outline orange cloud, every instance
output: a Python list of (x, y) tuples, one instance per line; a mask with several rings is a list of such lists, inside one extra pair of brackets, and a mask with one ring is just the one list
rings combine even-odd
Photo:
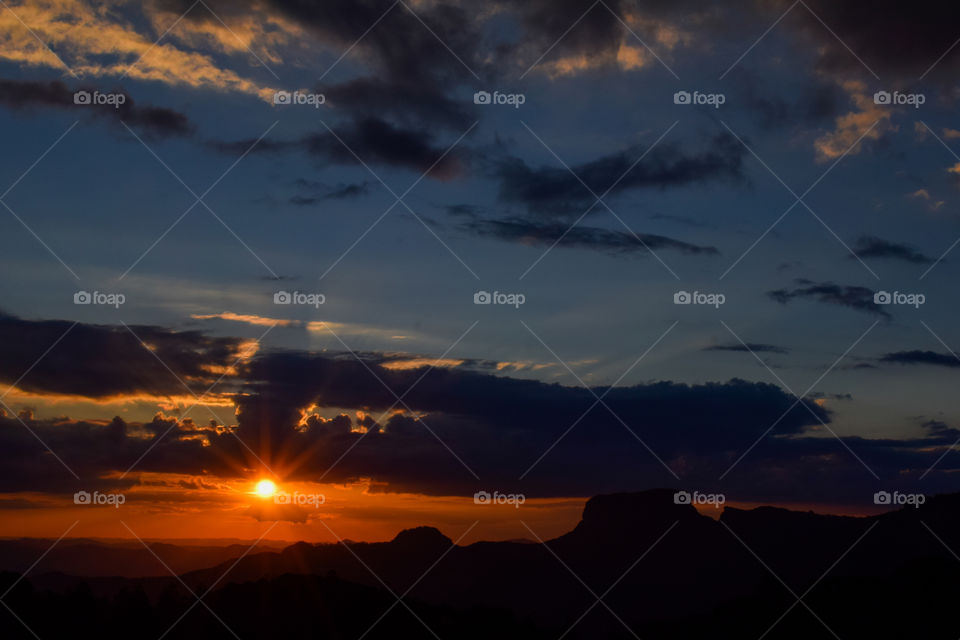
[(450, 368), (459, 366), (463, 364), (465, 360), (451, 359), (433, 359), (425, 357), (416, 357), (418, 358), (401, 359), (390, 361), (382, 364), (381, 367), (391, 370), (403, 370), (416, 369), (422, 367), (435, 367)]
[[(252, 25), (238, 25), (238, 36), (234, 36), (216, 20), (195, 24), (183, 19), (157, 44), (157, 40), (176, 18), (165, 15), (162, 28), (157, 15), (152, 18), (158, 33), (141, 34), (122, 16), (119, 4), (109, 2), (92, 5), (75, 0), (35, 0), (0, 12), (0, 58), (23, 65), (66, 68), (78, 77), (127, 76), (131, 78), (199, 88), (248, 93), (270, 101), (275, 90), (261, 85), (229, 69), (222, 68), (207, 54), (178, 47), (174, 42), (177, 32), (181, 34), (179, 41), (200, 45), (204, 44), (234, 54), (260, 34), (265, 43), (277, 43), (285, 37), (285, 31), (278, 31), (271, 36), (264, 35), (269, 23), (260, 25), (261, 34)], [(228, 39), (232, 37), (236, 47), (228, 48)], [(267, 55), (271, 60), (278, 61), (276, 55)], [(126, 9), (133, 5), (122, 5)]]
[(875, 104), (872, 95), (868, 95), (865, 83), (858, 81), (847, 81), (840, 84), (848, 92), (857, 109), (836, 118), (834, 130), (819, 137), (814, 144), (818, 161), (822, 162), (835, 159), (846, 153), (851, 156), (859, 153), (862, 148), (861, 144), (857, 144), (852, 148), (850, 147), (862, 139), (877, 140), (887, 131), (896, 131), (898, 127), (891, 123), (891, 108)]
[(250, 314), (239, 314), (231, 312), (222, 312), (215, 314), (192, 314), (190, 318), (203, 320), (214, 319), (220, 319), (245, 323), (257, 326), (290, 326), (299, 325), (298, 321), (272, 318)]

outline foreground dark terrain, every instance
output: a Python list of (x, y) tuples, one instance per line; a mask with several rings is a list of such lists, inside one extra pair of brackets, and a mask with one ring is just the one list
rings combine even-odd
[[(921, 506), (864, 518), (829, 516), (766, 507), (750, 510), (727, 508), (719, 521), (701, 515), (690, 505), (676, 505), (669, 489), (600, 496), (590, 500), (576, 529), (545, 544), (525, 542), (480, 542), (461, 547), (432, 527), (407, 530), (388, 543), (297, 544), (236, 559), (243, 551), (208, 568), (141, 578), (107, 577), (102, 569), (113, 563), (118, 575), (131, 566), (133, 551), (95, 544), (67, 545), (61, 555), (24, 578), (12, 570), (0, 574), (6, 607), (0, 619), (0, 638), (30, 638), (24, 623), (41, 638), (87, 637), (110, 638), (390, 638), (560, 638), (745, 638), (785, 638), (956, 638), (960, 631), (953, 607), (960, 594), (960, 561), (951, 550), (960, 548), (960, 494), (937, 496)], [(183, 567), (218, 554), (210, 549), (186, 550), (159, 543), (152, 548), (166, 562)], [(71, 576), (56, 565), (78, 567), (77, 555), (102, 568), (95, 575)], [(11, 553), (24, 541), (2, 543), (5, 568), (14, 562)], [(146, 573), (157, 569), (140, 555)]]

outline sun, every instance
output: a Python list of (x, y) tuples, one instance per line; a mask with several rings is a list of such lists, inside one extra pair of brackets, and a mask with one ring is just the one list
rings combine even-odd
[(267, 498), (274, 496), (277, 490), (276, 484), (273, 481), (266, 479), (258, 481), (255, 487), (255, 494), (260, 497)]

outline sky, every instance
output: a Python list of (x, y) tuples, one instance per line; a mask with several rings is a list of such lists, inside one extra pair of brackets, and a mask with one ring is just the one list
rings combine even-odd
[[(0, 510), (0, 536), (185, 537), (388, 540), (403, 527), (433, 523), (455, 538), (500, 539), (525, 536), (520, 517), (548, 536), (570, 529), (591, 494), (665, 487), (724, 494), (728, 504), (777, 504), (844, 513), (869, 513), (877, 490), (935, 494), (957, 490), (960, 400), (953, 391), (960, 366), (955, 285), (960, 239), (957, 9), (942, 3), (832, 3), (825, 0), (701, 2), (380, 0), (301, 2), (7, 0), (0, 9), (0, 205)], [(296, 505), (252, 494), (260, 479), (270, 479), (285, 493), (324, 498)], [(123, 506), (75, 503), (76, 492), (124, 495)], [(524, 497), (523, 504), (476, 504), (476, 492)]]

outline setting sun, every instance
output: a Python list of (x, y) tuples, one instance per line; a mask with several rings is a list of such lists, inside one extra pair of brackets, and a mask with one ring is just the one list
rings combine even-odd
[(266, 479), (257, 482), (254, 493), (260, 497), (267, 498), (271, 497), (276, 493), (277, 489), (276, 485), (273, 481)]

